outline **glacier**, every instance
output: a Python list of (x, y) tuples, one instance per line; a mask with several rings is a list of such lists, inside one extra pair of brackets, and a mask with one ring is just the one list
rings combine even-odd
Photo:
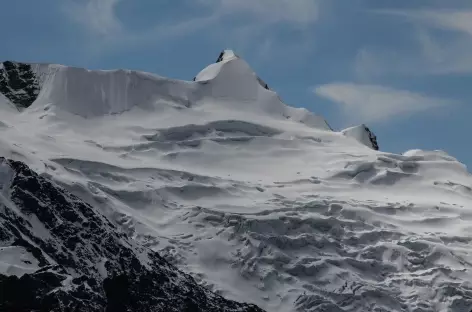
[[(25, 64), (17, 67), (39, 91), (27, 93), (13, 87), (10, 75), (3, 65), (0, 70), (5, 92), (0, 97), (0, 156), (24, 163), (41, 176), (81, 199), (106, 217), (134, 243), (160, 255), (173, 265), (192, 276), (200, 285), (227, 299), (254, 304), (268, 311), (469, 311), (472, 307), (472, 254), (470, 250), (472, 179), (465, 165), (443, 151), (413, 150), (400, 154), (382, 152), (373, 132), (364, 125), (335, 131), (324, 118), (305, 109), (288, 106), (252, 69), (249, 64), (230, 50), (225, 50), (218, 59), (196, 75), (193, 81), (182, 81), (130, 70), (90, 70), (53, 64)], [(0, 274), (28, 274), (41, 268), (39, 260), (25, 249), (2, 246), (0, 252)], [(9, 173), (0, 168), (0, 185), (8, 185)], [(11, 262), (12, 257), (27, 259), (29, 264)], [(103, 264), (96, 263), (96, 272), (103, 272)]]

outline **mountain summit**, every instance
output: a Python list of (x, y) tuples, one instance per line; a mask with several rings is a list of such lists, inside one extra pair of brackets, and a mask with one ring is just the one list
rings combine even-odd
[[(223, 50), (220, 54), (216, 62), (217, 63), (227, 61), (233, 59), (239, 58), (234, 52), (233, 50)], [(270, 89), (266, 83), (261, 79), (257, 76), (258, 81), (262, 87), (263, 87), (268, 90), (270, 90)]]

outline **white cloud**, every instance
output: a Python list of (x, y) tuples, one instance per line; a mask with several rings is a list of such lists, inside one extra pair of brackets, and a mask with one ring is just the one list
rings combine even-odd
[(380, 13), (402, 17), (409, 19), (414, 22), (418, 22), (437, 28), (454, 31), (458, 31), (472, 36), (472, 10), (447, 10), (444, 9), (440, 10), (394, 10), (376, 11)]
[[(355, 63), (355, 71), (361, 77), (391, 74), (428, 75), (472, 74), (472, 10), (382, 10), (374, 13), (390, 16), (399, 20), (406, 20), (412, 24), (413, 30), (410, 34), (417, 44), (407, 50), (402, 46), (403, 50), (374, 47), (365, 47), (358, 52)], [(448, 31), (447, 35), (443, 33), (438, 34), (436, 30)]]
[(394, 118), (401, 117), (453, 104), (454, 101), (431, 97), (420, 94), (404, 90), (399, 90), (387, 87), (375, 85), (365, 85), (350, 83), (333, 83), (315, 87), (313, 90), (316, 95), (326, 98), (340, 105), (343, 111), (351, 121), (362, 122), (373, 122), (386, 121)]
[(242, 14), (250, 16), (257, 19), (259, 22), (274, 23), (278, 23), (283, 22), (295, 25), (304, 25), (313, 23), (318, 19), (319, 9), (319, 0), (200, 0), (202, 4), (210, 5), (224, 13), (225, 15)]
[[(173, 40), (199, 32), (199, 35), (208, 38), (226, 48), (234, 48), (244, 55), (244, 50), (249, 49), (257, 55), (262, 55), (269, 45), (280, 55), (285, 55), (297, 47), (284, 45), (279, 38), (279, 33), (273, 30), (273, 26), (277, 25), (298, 30), (301, 35), (318, 20), (320, 0), (188, 0), (179, 2), (179, 10), (182, 14), (173, 15), (172, 19), (157, 15), (155, 23), (146, 28), (135, 31), (132, 26), (133, 19), (121, 19), (117, 14), (117, 5), (126, 0), (65, 0), (64, 4), (65, 10), (69, 17), (89, 32), (93, 36), (88, 36), (85, 46), (88, 52), (97, 57), (109, 51), (136, 48), (140, 49), (167, 40)], [(304, 50), (309, 51), (307, 45), (313, 46), (313, 40), (305, 40), (299, 47), (303, 46)], [(188, 12), (199, 12), (189, 17)]]
[(421, 32), (417, 38), (422, 50), (422, 56), (426, 57), (427, 62), (426, 66), (430, 68), (429, 72), (435, 74), (472, 73), (472, 10), (464, 10), (460, 11), (454, 10), (420, 10), (418, 11), (406, 11), (402, 13), (406, 18), (413, 22), (421, 24), (425, 27), (450, 31), (453, 33), (444, 40), (434, 36), (429, 32)]
[(79, 0), (75, 1), (67, 0), (63, 3), (65, 11), (70, 18), (81, 25), (93, 34), (97, 34), (103, 36), (108, 36), (116, 34), (122, 30), (123, 26), (122, 24), (116, 15), (116, 8), (121, 0)]
[[(255, 25), (285, 23), (292, 26), (302, 27), (314, 23), (318, 18), (320, 0), (259, 0), (255, 1), (251, 0), (195, 0), (187, 3), (183, 1), (182, 6), (182, 11), (198, 7), (205, 9), (207, 15), (200, 16), (196, 16), (190, 19), (186, 18), (182, 19), (176, 16), (174, 25), (161, 25), (164, 27), (177, 28), (182, 29), (187, 25), (193, 24), (197, 21), (211, 19), (215, 24), (222, 21), (228, 17), (237, 17), (246, 19)], [(124, 0), (65, 0), (64, 5), (65, 11), (70, 17), (88, 30), (96, 34), (103, 35), (115, 35), (121, 31), (126, 32), (126, 25), (120, 20), (116, 14), (116, 6)], [(152, 27), (143, 33), (148, 33), (152, 30), (158, 29), (160, 27)], [(159, 22), (154, 26), (161, 26)]]

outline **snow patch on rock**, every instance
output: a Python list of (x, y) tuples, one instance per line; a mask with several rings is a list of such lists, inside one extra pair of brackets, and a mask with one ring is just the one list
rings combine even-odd
[(0, 245), (0, 275), (12, 276), (13, 275), (19, 277), (23, 276), (25, 274), (32, 273), (39, 269), (39, 263), (37, 259), (29, 252), (23, 247), (17, 246), (11, 246), (1, 247)]

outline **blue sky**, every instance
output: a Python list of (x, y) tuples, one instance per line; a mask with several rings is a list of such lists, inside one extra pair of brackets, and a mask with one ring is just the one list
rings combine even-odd
[(223, 48), (232, 48), (250, 64), (254, 69), (289, 105), (305, 107), (323, 116), (336, 129), (365, 122), (376, 132), (382, 150), (399, 153), (415, 148), (444, 150), (472, 167), (472, 148), (470, 142), (472, 107), (469, 102), (472, 97), (472, 0), (460, 0), (220, 0), (16, 0), (2, 2), (0, 13), (1, 40), (0, 59), (36, 62), (49, 62), (98, 69), (124, 68), (149, 71), (164, 76), (189, 80), (205, 66), (214, 61)]

